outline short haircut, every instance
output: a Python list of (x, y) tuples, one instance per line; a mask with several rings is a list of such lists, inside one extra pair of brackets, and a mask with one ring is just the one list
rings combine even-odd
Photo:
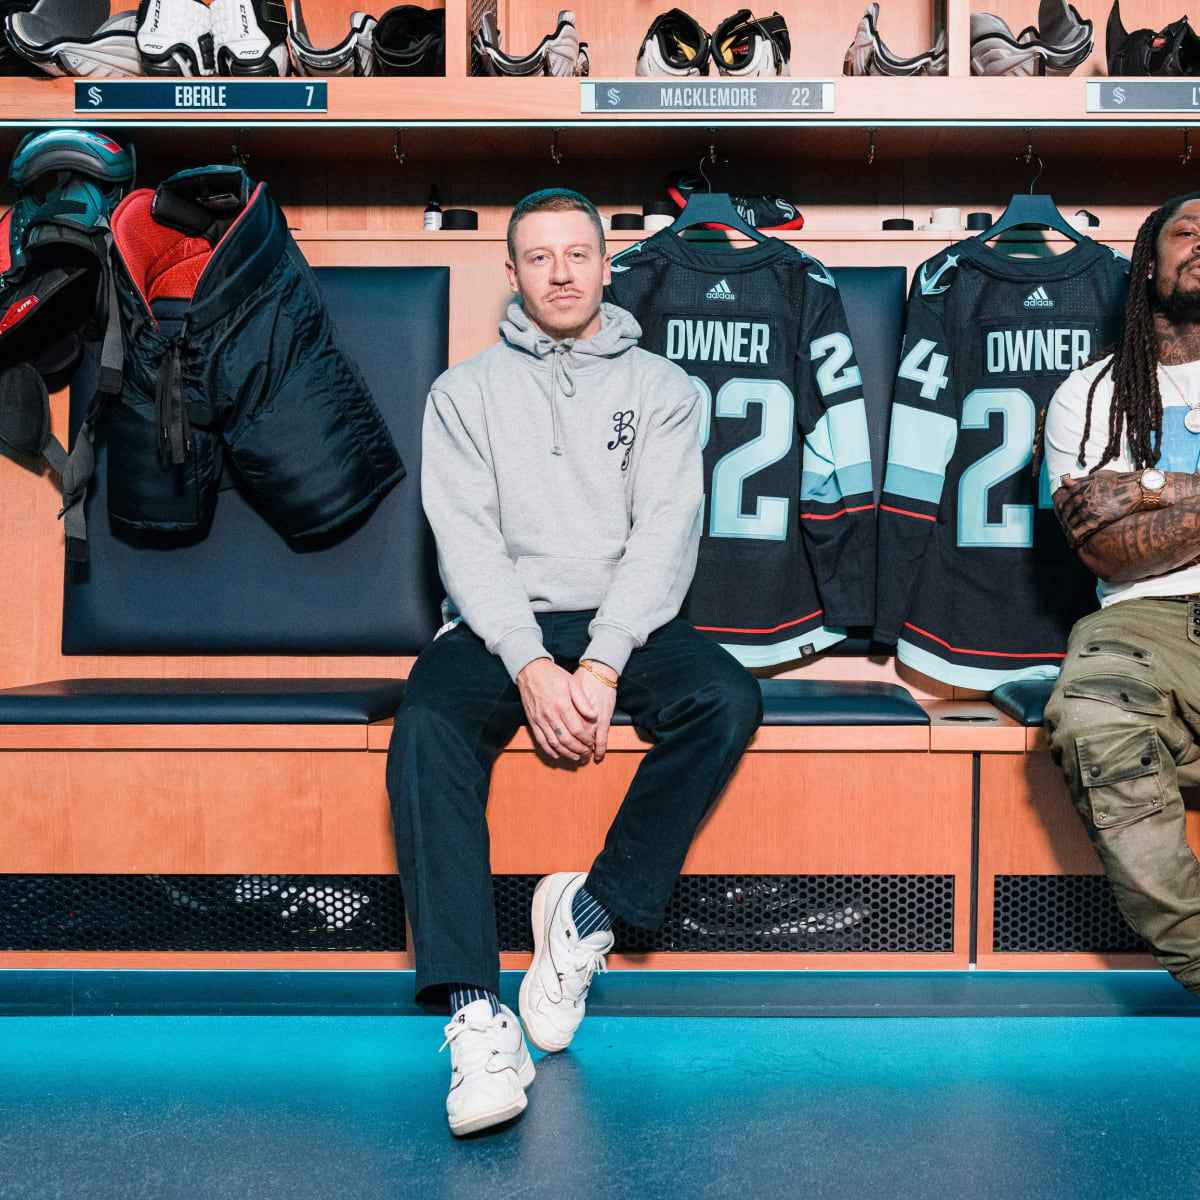
[(564, 188), (548, 188), (531, 193), (518, 202), (513, 211), (507, 227), (507, 249), (510, 261), (516, 262), (515, 233), (519, 220), (532, 213), (550, 211), (556, 212), (569, 211), (582, 211), (588, 216), (597, 233), (601, 254), (605, 253), (605, 240), (602, 222), (594, 204), (580, 193)]

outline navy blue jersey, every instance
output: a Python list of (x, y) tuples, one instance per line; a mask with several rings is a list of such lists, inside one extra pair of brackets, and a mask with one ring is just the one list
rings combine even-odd
[(869, 447), (862, 387), (842, 303), (832, 276), (819, 262), (784, 242), (770, 238), (744, 249), (708, 251), (666, 230), (614, 257), (608, 299), (633, 313), (643, 328), (642, 347), (678, 363), (690, 374), (707, 402), (702, 422), (706, 499), (696, 575), (681, 615), (720, 642), (747, 666), (770, 665), (813, 654), (843, 638), (845, 625), (870, 625), (873, 617), (875, 520)]
[(988, 690), (1010, 679), (1056, 675), (1074, 621), (1095, 606), (1095, 581), (1066, 542), (1056, 520), (1044, 466), (1038, 480), (1031, 469), (1035, 431), (1058, 384), (1117, 337), (1126, 296), (1128, 262), (1116, 252), (1087, 238), (1062, 255), (1031, 259), (1009, 258), (972, 237), (923, 263), (911, 287), (903, 353), (896, 383), (887, 464), (880, 505), (876, 638), (897, 645), (899, 660), (928, 675), (954, 685)]

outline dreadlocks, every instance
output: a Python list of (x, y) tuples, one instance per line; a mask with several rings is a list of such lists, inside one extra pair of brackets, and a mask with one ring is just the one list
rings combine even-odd
[(1139, 228), (1131, 258), (1129, 290), (1121, 337), (1109, 361), (1090, 385), (1078, 461), (1086, 467), (1085, 450), (1090, 431), (1093, 399), (1099, 381), (1111, 372), (1113, 392), (1107, 445), (1096, 470), (1119, 457), (1123, 438), (1127, 440), (1135, 468), (1143, 469), (1157, 462), (1162, 433), (1162, 403), (1157, 374), (1158, 356), (1155, 322), (1155, 283), (1150, 277), (1156, 261), (1157, 240), (1165, 224), (1188, 201), (1200, 199), (1200, 191), (1174, 197), (1152, 212)]

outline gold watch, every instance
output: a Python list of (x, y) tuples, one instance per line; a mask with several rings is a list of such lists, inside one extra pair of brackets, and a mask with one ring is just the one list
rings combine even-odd
[(1140, 475), (1138, 480), (1141, 491), (1140, 509), (1154, 509), (1166, 507), (1167, 503), (1163, 493), (1166, 485), (1166, 478), (1163, 472), (1156, 468), (1146, 468)]

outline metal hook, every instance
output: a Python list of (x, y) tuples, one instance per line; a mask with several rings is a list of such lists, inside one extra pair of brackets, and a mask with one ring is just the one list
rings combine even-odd
[(872, 166), (875, 156), (875, 128), (868, 128), (869, 146), (867, 156), (867, 164)]
[(711, 180), (705, 170), (705, 163), (716, 164), (720, 162), (727, 162), (727, 160), (717, 156), (714, 145), (710, 143), (707, 154), (701, 158), (699, 165), (699, 172), (707, 185), (710, 194), (713, 189)]
[[(231, 147), (232, 158), (232, 162), (234, 166), (240, 169), (244, 169), (250, 158), (249, 154), (239, 149), (238, 143), (234, 142)], [(240, 129), (237, 132), (237, 137), (240, 142), (243, 138), (244, 130)]]
[(550, 149), (550, 157), (556, 164), (561, 165), (563, 158), (561, 151), (559, 151), (556, 144), (558, 139), (561, 135), (562, 129), (554, 129)]
[(394, 132), (393, 154), (396, 162), (401, 166), (405, 165), (406, 161), (406, 154), (402, 147), (402, 131), (397, 129)]
[(1185, 128), (1183, 132), (1184, 134), (1184, 149), (1179, 158), (1179, 166), (1184, 166), (1190, 161), (1193, 151), (1190, 138), (1190, 128)]
[(1032, 142), (1032, 130), (1026, 127), (1025, 131), (1027, 144), (1025, 153), (1018, 153), (1015, 158), (1024, 161), (1027, 165), (1036, 160), (1038, 169), (1029, 187), (1029, 194), (1033, 195), (1035, 186), (1044, 171), (1044, 163), (1041, 157), (1034, 153)]

